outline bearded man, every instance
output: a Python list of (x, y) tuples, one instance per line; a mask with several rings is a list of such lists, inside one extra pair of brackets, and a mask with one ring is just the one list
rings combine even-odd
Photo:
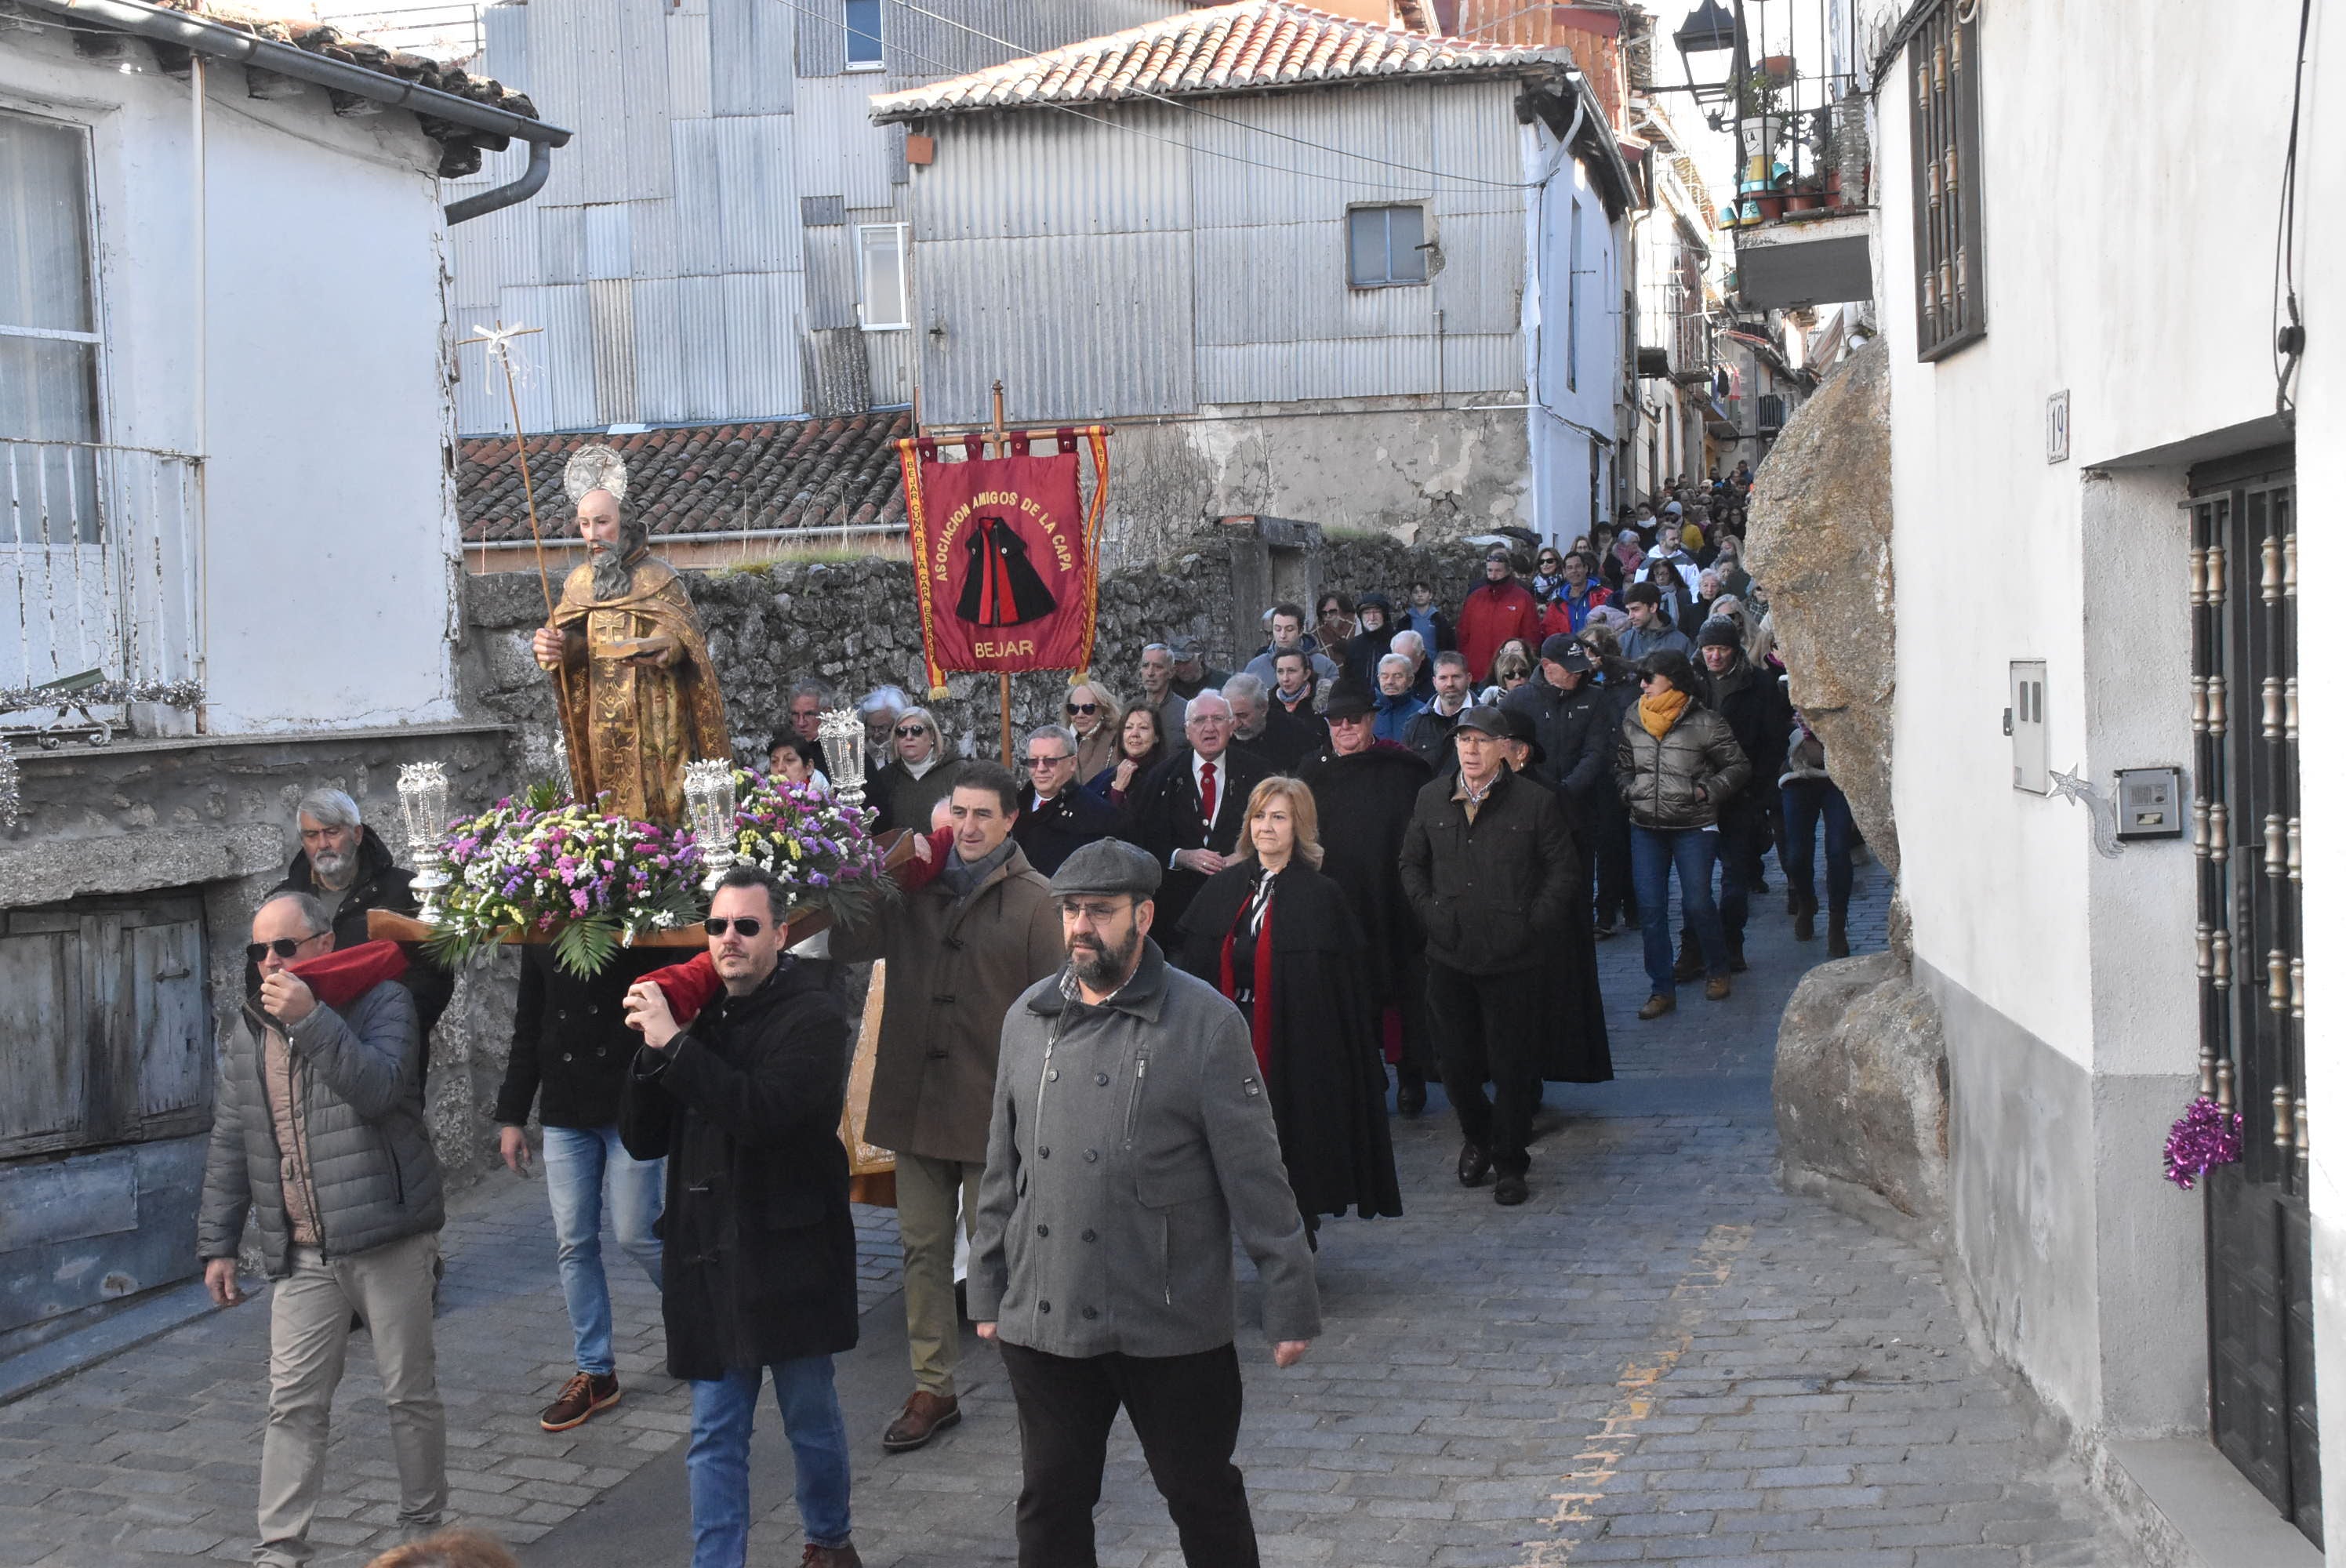
[(540, 666), (556, 674), (574, 795), (616, 815), (678, 826), (686, 819), (681, 777), (686, 761), (730, 758), (729, 731), (700, 623), (675, 570), (648, 552), (648, 531), (625, 508), (626, 464), (611, 448), (590, 445), (572, 459), (564, 477), (590, 558), (568, 575), (551, 625), (534, 634), (532, 650)]

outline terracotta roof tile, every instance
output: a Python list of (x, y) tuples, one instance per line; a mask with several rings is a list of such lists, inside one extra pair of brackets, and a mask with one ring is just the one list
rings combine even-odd
[(872, 119), (881, 123), (998, 108), (1243, 93), (1404, 76), (1525, 75), (1572, 62), (1566, 50), (1487, 44), (1361, 21), (1283, 0), (1239, 0), (1115, 33), (953, 78), (872, 97)]
[[(579, 448), (599, 443), (617, 449), (629, 465), (629, 503), (657, 537), (724, 532), (903, 522), (903, 511), (894, 441), (912, 433), (908, 412), (881, 411), (852, 417), (662, 428), (617, 437), (593, 433), (530, 435), (526, 443), (541, 530), (566, 532), (569, 505), (562, 491), (562, 467)], [(464, 540), (469, 544), (528, 538), (528, 520), (511, 435), (461, 438), (457, 478), (458, 504)]]

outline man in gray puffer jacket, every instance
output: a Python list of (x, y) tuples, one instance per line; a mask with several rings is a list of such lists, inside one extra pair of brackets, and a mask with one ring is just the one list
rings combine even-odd
[(352, 1314), (369, 1329), (390, 1414), (401, 1485), (401, 1528), (412, 1535), (436, 1529), (447, 1501), (444, 1408), (436, 1389), (433, 1317), (443, 1213), (442, 1172), (423, 1124), (423, 1045), (414, 1001), (397, 980), (406, 962), (396, 944), (372, 942), (336, 953), (331, 918), (307, 893), (274, 894), (255, 912), (249, 956), (258, 969), (257, 989), (221, 1041), (215, 1118), (207, 1159), (197, 1239), (209, 1290), (223, 1307), (241, 1302), (235, 1258), (248, 1215), (256, 1219), (272, 1290), (269, 1408), (262, 1445), (256, 1564), (296, 1568), (311, 1557), (307, 1535), (321, 1491), (331, 1403), (341, 1377)]

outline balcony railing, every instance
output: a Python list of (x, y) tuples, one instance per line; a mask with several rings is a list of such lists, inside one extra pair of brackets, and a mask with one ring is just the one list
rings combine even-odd
[[(184, 453), (110, 444), (0, 438), (0, 692), (92, 675), (107, 681), (176, 683), (198, 679), (200, 630), (198, 529), (200, 501), (197, 460)], [(0, 713), (0, 728), (22, 728), (46, 721), (39, 712)], [(14, 636), (7, 635), (5, 618), (13, 614)]]

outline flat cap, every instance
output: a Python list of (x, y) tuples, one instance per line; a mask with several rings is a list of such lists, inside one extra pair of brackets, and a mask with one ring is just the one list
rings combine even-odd
[(1499, 739), (1514, 739), (1506, 717), (1495, 703), (1465, 708), (1457, 722), (1456, 728), (1474, 730)]
[(1137, 899), (1151, 899), (1160, 885), (1162, 871), (1156, 859), (1147, 852), (1117, 839), (1103, 839), (1083, 846), (1067, 858), (1049, 882), (1054, 897), (1078, 895), (1129, 895)]
[(1181, 635), (1171, 638), (1169, 645), (1169, 650), (1178, 661), (1186, 662), (1201, 658), (1204, 648), (1200, 638), (1190, 635)]

